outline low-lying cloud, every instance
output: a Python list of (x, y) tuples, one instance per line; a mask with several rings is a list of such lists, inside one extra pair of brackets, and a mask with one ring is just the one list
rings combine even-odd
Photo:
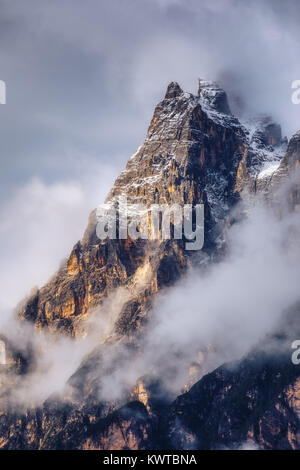
[[(223, 260), (200, 271), (196, 269), (191, 270), (187, 277), (160, 295), (155, 302), (146, 336), (140, 346), (140, 351), (133, 360), (132, 354), (119, 345), (105, 357), (105, 368), (113, 371), (108, 378), (101, 373), (101, 399), (118, 398), (132, 387), (139, 377), (147, 375), (158, 377), (172, 396), (178, 394), (184, 387), (225, 362), (241, 358), (256, 346), (282, 322), (286, 312), (299, 301), (300, 251), (299, 247), (300, 225), (298, 214), (286, 213), (280, 220), (271, 209), (259, 204), (250, 209), (247, 219), (232, 226), (228, 234), (228, 254)], [(194, 372), (191, 376), (191, 365)]]
[(9, 314), (16, 304), (36, 286), (41, 287), (56, 271), (61, 261), (68, 256), (73, 246), (82, 236), (87, 223), (89, 213), (100, 201), (104, 201), (115, 176), (115, 171), (113, 167), (95, 164), (82, 171), (80, 180), (63, 180), (50, 184), (36, 177), (31, 179), (15, 191), (12, 198), (0, 209), (0, 254), (1, 260), (0, 279), (1, 291), (0, 304), (1, 312), (0, 327), (5, 315), (5, 310)]

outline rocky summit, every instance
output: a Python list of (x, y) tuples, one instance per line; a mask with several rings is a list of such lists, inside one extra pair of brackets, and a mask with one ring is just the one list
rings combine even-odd
[[(277, 330), (273, 337), (280, 337), (282, 348), (274, 351), (264, 347), (269, 339), (263, 338), (258, 347), (234, 363), (224, 364), (213, 370), (202, 369), (195, 356), (196, 374), (178, 387), (177, 397), (167, 392), (159, 374), (146, 369), (132, 385), (122, 365), (125, 356), (133, 362), (138, 361), (143, 349), (143, 339), (151, 326), (154, 303), (161, 294), (165, 295), (191, 270), (204, 271), (226, 257), (227, 230), (236, 220), (235, 208), (243, 206), (241, 217), (246, 217), (248, 201), (263, 200), (267, 204), (278, 203), (278, 190), (289, 178), (293, 181), (286, 195), (290, 211), (296, 213), (300, 206), (299, 180), (297, 174), (300, 158), (300, 132), (296, 133), (289, 141), (282, 137), (280, 126), (267, 116), (242, 120), (232, 114), (226, 93), (215, 83), (200, 79), (197, 95), (184, 92), (177, 82), (170, 83), (163, 99), (156, 107), (144, 141), (116, 180), (105, 202), (112, 206), (117, 199), (126, 197), (130, 204), (204, 204), (205, 220), (204, 248), (199, 251), (186, 251), (183, 240), (107, 239), (102, 241), (96, 236), (97, 210), (91, 213), (83, 238), (74, 246), (67, 259), (44, 287), (35, 290), (17, 307), (16, 318), (19, 331), (30, 329), (36, 337), (65, 338), (76, 348), (81, 339), (93, 335), (93, 342), (63, 389), (39, 403), (20, 404), (14, 397), (14, 390), (33, 376), (42, 347), (29, 339), (22, 346), (9, 332), (2, 337), (6, 345), (7, 364), (0, 370), (0, 449), (196, 449), (239, 448), (245, 444), (262, 449), (300, 449), (300, 368), (291, 362), (288, 347), (292, 333), (298, 332), (297, 320), (293, 322), (293, 331)], [(103, 382), (119, 373), (122, 369), (122, 393), (103, 398)], [(289, 314), (296, 320), (298, 311), (297, 305)]]

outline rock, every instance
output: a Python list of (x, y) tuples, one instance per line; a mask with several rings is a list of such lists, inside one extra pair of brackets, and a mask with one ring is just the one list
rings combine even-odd
[(183, 92), (183, 91), (177, 82), (171, 82), (168, 86), (165, 97), (165, 99), (172, 99), (177, 97), (184, 93)]
[(209, 106), (218, 112), (230, 115), (231, 113), (229, 106), (226, 92), (218, 86), (215, 82), (210, 82), (199, 78), (199, 83), (198, 94), (199, 98), (208, 106)]

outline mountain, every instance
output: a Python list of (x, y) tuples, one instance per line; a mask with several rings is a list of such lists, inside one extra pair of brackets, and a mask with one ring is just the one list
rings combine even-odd
[[(140, 202), (148, 204), (177, 203), (190, 204), (205, 203), (205, 253), (222, 243), (222, 230), (231, 207), (239, 200), (241, 191), (248, 185), (254, 190), (264, 178), (260, 176), (266, 166), (274, 163), (278, 165), (283, 154), (285, 145), (282, 141), (280, 127), (266, 118), (246, 128), (230, 112), (225, 92), (214, 85), (199, 81), (199, 97), (183, 92), (177, 83), (170, 83), (164, 99), (156, 108), (144, 143), (129, 160), (125, 169), (117, 179), (107, 199), (108, 203), (117, 196), (126, 196), (131, 203)], [(153, 248), (143, 240), (112, 240), (100, 242), (96, 235), (96, 211), (91, 214), (87, 229), (82, 240), (75, 245), (67, 263), (48, 284), (34, 294), (25, 306), (21, 314), (23, 318), (33, 322), (40, 327), (47, 327), (52, 330), (63, 329), (74, 335), (87, 311), (99, 305), (108, 292), (130, 279), (133, 285), (141, 269), (149, 262), (152, 280), (146, 291), (151, 295), (178, 278), (185, 270), (190, 261), (180, 243), (167, 242), (155, 247), (158, 256), (153, 257)], [(139, 299), (146, 292), (137, 294), (134, 306), (126, 306), (128, 313), (124, 319), (123, 329), (133, 328), (143, 314)]]
[(5, 337), (9, 367), (3, 368), (0, 402), (0, 447), (4, 449), (82, 448), (86, 449), (201, 448), (238, 447), (248, 442), (260, 448), (300, 448), (299, 431), (299, 369), (291, 363), (287, 350), (290, 333), (285, 332), (284, 348), (275, 354), (266, 353), (262, 346), (234, 364), (226, 364), (206, 374), (198, 365), (197, 374), (189, 379), (195, 384), (181, 384), (187, 391), (176, 398), (167, 394), (160, 377), (145, 370), (135, 385), (110, 400), (101, 398), (102, 381), (116, 372), (115, 366), (105, 360), (108, 354), (122, 364), (124, 353), (134, 361), (138, 359), (147, 329), (151, 323), (153, 303), (161, 292), (165, 293), (191, 269), (203, 270), (226, 257), (226, 234), (229, 226), (236, 223), (235, 207), (246, 207), (252, 199), (263, 199), (268, 203), (278, 203), (278, 190), (286, 179), (293, 178), (286, 197), (291, 211), (299, 210), (300, 196), (297, 168), (300, 160), (300, 131), (289, 142), (282, 138), (280, 126), (266, 115), (244, 121), (232, 115), (226, 93), (216, 83), (200, 80), (197, 95), (184, 92), (176, 82), (169, 83), (164, 99), (156, 106), (144, 143), (128, 161), (126, 167), (116, 180), (106, 200), (106, 205), (113, 208), (118, 198), (125, 198), (133, 206), (137, 203), (149, 206), (153, 204), (204, 204), (205, 220), (204, 248), (200, 251), (186, 250), (184, 240), (109, 239), (101, 240), (96, 236), (97, 210), (91, 213), (83, 238), (74, 246), (68, 259), (46, 285), (35, 291), (18, 306), (18, 322), (20, 329), (32, 324), (36, 331), (73, 338), (88, 336), (96, 325), (92, 320), (97, 312), (98, 340), (69, 380), (66, 389), (60, 394), (51, 396), (42, 404), (23, 410), (9, 399), (12, 389), (22, 380), (32, 374), (39, 350), (30, 343), (23, 347), (9, 336)]

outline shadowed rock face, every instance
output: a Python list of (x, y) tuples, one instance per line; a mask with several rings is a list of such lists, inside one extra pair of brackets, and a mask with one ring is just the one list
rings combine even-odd
[[(252, 355), (237, 364), (222, 367), (204, 377), (187, 392), (174, 401), (167, 398), (158, 378), (143, 377), (123, 400), (99, 401), (100, 373), (105, 348), (120, 341), (128, 348), (133, 359), (138, 355), (139, 343), (150, 316), (153, 300), (160, 291), (174, 284), (190, 266), (213, 262), (224, 254), (225, 228), (229, 221), (230, 211), (247, 191), (273, 200), (281, 182), (296, 173), (300, 158), (299, 132), (292, 138), (285, 154), (286, 142), (282, 140), (280, 126), (265, 117), (244, 124), (231, 114), (226, 95), (215, 83), (200, 80), (198, 96), (184, 92), (176, 82), (170, 83), (164, 98), (156, 107), (144, 142), (128, 161), (125, 169), (116, 180), (105, 202), (112, 205), (117, 197), (126, 197), (131, 204), (205, 204), (205, 244), (202, 252), (187, 252), (182, 240), (99, 240), (96, 235), (96, 210), (91, 213), (84, 236), (74, 247), (67, 261), (46, 285), (32, 294), (19, 308), (20, 322), (30, 322), (39, 329), (78, 337), (86, 331), (94, 310), (109, 304), (115, 305), (108, 331), (98, 331), (103, 344), (92, 351), (68, 382), (68, 392), (59, 397), (51, 397), (42, 406), (24, 411), (2, 407), (3, 411), (0, 415), (0, 448), (85, 449), (201, 448), (238, 447), (248, 441), (262, 448), (299, 448), (299, 384), (298, 371), (284, 354), (275, 360), (262, 354)], [(26, 374), (32, 360), (31, 353), (20, 355), (12, 364), (19, 374)], [(299, 186), (297, 181), (289, 198), (292, 210), (297, 210), (299, 202)]]
[(219, 87), (216, 83), (214, 83), (200, 79), (199, 80), (198, 96), (204, 101), (208, 106), (212, 108), (216, 111), (222, 113), (230, 115), (231, 113), (229, 106), (226, 92)]
[(281, 357), (277, 359), (259, 355), (249, 358), (237, 364), (230, 364), (223, 366), (205, 377), (191, 388), (189, 392), (177, 398), (168, 411), (168, 416), (167, 420), (169, 428), (168, 436), (174, 448), (199, 448), (203, 449), (226, 448), (239, 448), (243, 444), (253, 448), (270, 449), (298, 449), (300, 445), (299, 408), (299, 376), (298, 367), (291, 364), (290, 357)]

